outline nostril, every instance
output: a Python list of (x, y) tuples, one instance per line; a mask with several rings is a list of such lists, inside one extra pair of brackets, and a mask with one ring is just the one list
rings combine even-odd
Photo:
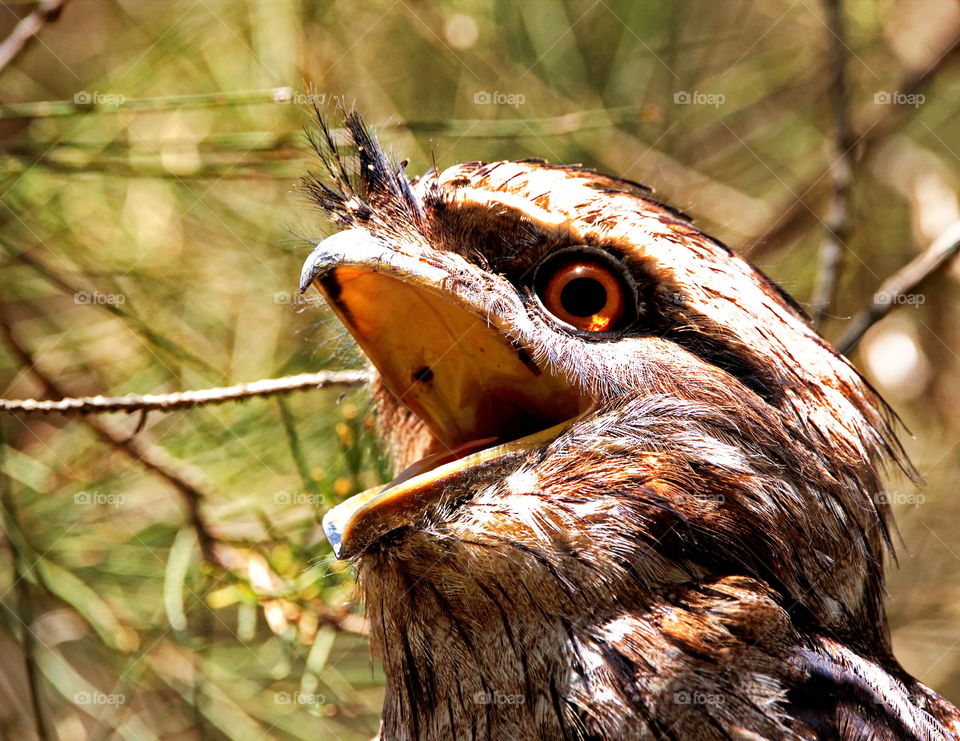
[(413, 381), (421, 383), (428, 383), (432, 381), (434, 377), (434, 374), (432, 370), (429, 366), (423, 366), (411, 374)]

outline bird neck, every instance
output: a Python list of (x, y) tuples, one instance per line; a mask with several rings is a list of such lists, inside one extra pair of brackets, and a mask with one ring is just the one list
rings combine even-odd
[(392, 741), (444, 739), (467, 737), (472, 728), (478, 738), (567, 738), (565, 728), (575, 721), (565, 698), (571, 694), (571, 667), (575, 662), (575, 630), (590, 631), (587, 623), (575, 627), (571, 621), (536, 604), (538, 597), (515, 589), (520, 582), (509, 584), (457, 581), (444, 567), (420, 571), (412, 561), (400, 561), (390, 555), (381, 555), (361, 565), (361, 580), (370, 620), (372, 653), (383, 663), (387, 681), (380, 738)]
[[(466, 737), (482, 739), (731, 738), (747, 727), (768, 738), (793, 738), (789, 691), (803, 691), (811, 681), (810, 663), (833, 666), (832, 641), (798, 630), (772, 590), (752, 578), (731, 576), (661, 588), (642, 601), (610, 599), (591, 605), (576, 596), (584, 585), (571, 582), (559, 590), (523, 589), (494, 580), (474, 581), (449, 571), (450, 561), (422, 571), (385, 553), (361, 561), (361, 578), (368, 606), (373, 652), (383, 663), (387, 680), (380, 738), (384, 741), (427, 741)], [(891, 668), (863, 661), (880, 678)], [(566, 590), (567, 601), (565, 618), (557, 597)]]

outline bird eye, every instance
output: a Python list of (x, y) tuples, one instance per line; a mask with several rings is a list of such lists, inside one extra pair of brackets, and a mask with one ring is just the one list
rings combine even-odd
[(618, 328), (631, 310), (635, 311), (635, 293), (627, 283), (624, 267), (614, 258), (601, 250), (572, 248), (551, 255), (538, 267), (534, 282), (535, 290), (544, 308), (556, 318), (578, 329), (593, 332), (611, 331)]

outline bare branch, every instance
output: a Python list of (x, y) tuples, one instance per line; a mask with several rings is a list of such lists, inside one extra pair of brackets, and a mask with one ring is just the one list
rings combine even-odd
[[(828, 166), (793, 189), (789, 202), (773, 210), (778, 216), (757, 233), (752, 245), (746, 252), (752, 260), (772, 253), (790, 243), (811, 221), (816, 219), (824, 199), (828, 192), (826, 178), (829, 172)], [(864, 162), (880, 145), (918, 110), (910, 104), (894, 102), (884, 107), (884, 113), (877, 119), (858, 129), (863, 133), (854, 136), (858, 159)], [(932, 55), (932, 61), (924, 68), (903, 78), (896, 89), (903, 94), (899, 99), (906, 100), (927, 87), (937, 74), (960, 57), (960, 28), (950, 41)]]
[(48, 22), (56, 20), (67, 0), (41, 0), (32, 12), (19, 21), (7, 38), (0, 45), (0, 73), (4, 70), (29, 44)]
[(949, 227), (925, 250), (901, 269), (884, 281), (874, 295), (871, 305), (852, 319), (850, 328), (836, 345), (839, 352), (847, 354), (854, 348), (871, 327), (904, 302), (904, 298), (914, 292), (931, 276), (944, 267), (960, 253), (960, 221), (956, 221)]
[[(211, 488), (202, 473), (173, 458), (162, 448), (146, 441), (141, 437), (132, 437), (122, 430), (98, 418), (87, 416), (82, 418), (84, 423), (103, 440), (164, 479), (180, 493), (186, 507), (191, 525), (195, 531), (203, 557), (210, 562), (217, 563), (216, 540), (202, 516), (201, 503), (206, 496), (205, 492)], [(23, 368), (30, 371), (40, 382), (48, 394), (62, 397), (66, 394), (56, 381), (39, 367), (30, 353), (18, 339), (5, 319), (0, 315), (0, 327), (9, 346)]]
[(819, 328), (834, 302), (844, 263), (844, 253), (850, 230), (849, 205), (852, 176), (852, 151), (854, 143), (849, 119), (847, 73), (847, 46), (843, 17), (842, 0), (825, 0), (830, 36), (832, 76), (830, 86), (830, 98), (833, 111), (832, 151), (829, 175), (832, 186), (832, 194), (825, 219), (826, 232), (820, 253), (820, 267), (812, 298), (812, 317), (815, 327)]
[(0, 399), (0, 410), (23, 414), (38, 413), (87, 414), (91, 413), (160, 411), (166, 412), (198, 406), (246, 400), (257, 397), (266, 397), (310, 389), (359, 386), (370, 381), (371, 373), (363, 370), (344, 370), (297, 374), (273, 379), (266, 379), (224, 387), (176, 392), (165, 394), (131, 395), (120, 397), (106, 397), (102, 396), (65, 398), (54, 400), (38, 400), (34, 399), (14, 400)]
[[(644, 114), (644, 105), (626, 106), (575, 111), (560, 116), (490, 120), (486, 119), (432, 119), (412, 120), (389, 123), (377, 127), (379, 131), (399, 130), (461, 138), (513, 138), (521, 136), (560, 136), (591, 129), (604, 128), (636, 121)], [(111, 102), (55, 100), (0, 105), (0, 120), (48, 118), (90, 114), (147, 113), (196, 108), (273, 103), (285, 104), (296, 103), (303, 94), (295, 95), (291, 87), (252, 91), (224, 92), (150, 98), (111, 98)], [(346, 131), (336, 128), (333, 133), (338, 140), (346, 140)]]
[(220, 92), (145, 98), (128, 98), (118, 95), (102, 100), (94, 96), (85, 97), (81, 94), (73, 100), (42, 101), (0, 105), (0, 120), (65, 117), (76, 115), (139, 112), (158, 112), (174, 110), (260, 104), (289, 104), (293, 99), (293, 91), (289, 86), (250, 91)]

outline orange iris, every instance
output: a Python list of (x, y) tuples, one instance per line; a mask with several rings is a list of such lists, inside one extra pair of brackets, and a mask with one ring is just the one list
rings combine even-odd
[(618, 277), (611, 269), (600, 262), (587, 259), (575, 259), (561, 262), (542, 284), (541, 300), (548, 311), (562, 321), (579, 329), (595, 332), (612, 330), (625, 311), (624, 289)]

